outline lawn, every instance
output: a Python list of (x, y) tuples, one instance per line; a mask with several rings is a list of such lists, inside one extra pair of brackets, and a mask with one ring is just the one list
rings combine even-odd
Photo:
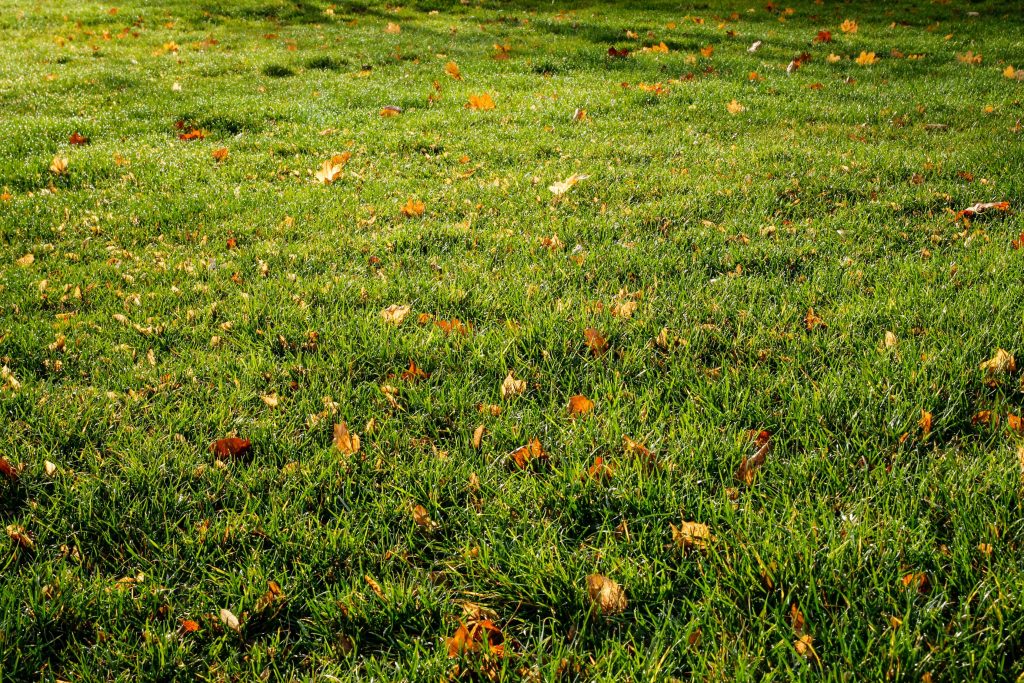
[(1024, 240), (1024, 15), (1017, 1), (581, 3), (413, 0), (402, 6), (343, 0), (0, 1), (0, 528), (0, 679), (15, 681), (483, 680), (578, 681), (720, 680), (1015, 681), (1024, 673)]

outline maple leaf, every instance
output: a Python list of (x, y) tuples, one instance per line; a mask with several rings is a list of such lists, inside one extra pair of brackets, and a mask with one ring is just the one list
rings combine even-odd
[(863, 66), (872, 65), (877, 62), (876, 56), (874, 52), (870, 52), (862, 51), (859, 56), (854, 60), (859, 65)]
[(333, 443), (335, 448), (345, 455), (351, 455), (357, 453), (360, 448), (360, 439), (358, 435), (350, 432), (345, 421), (334, 424), (333, 437)]
[(1014, 79), (1020, 81), (1024, 81), (1024, 69), (1015, 69), (1012, 65), (1008, 65), (1002, 73), (1005, 78)]
[(187, 619), (182, 619), (180, 622), (180, 626), (182, 633), (193, 633), (199, 631), (200, 627), (199, 623), (193, 620)]
[(622, 613), (626, 610), (628, 603), (625, 591), (618, 583), (600, 574), (591, 574), (586, 577), (588, 594), (592, 603), (602, 615), (609, 616)]
[(385, 28), (385, 33), (390, 34), (397, 34), (401, 33), (401, 28), (399, 24), (392, 22), (388, 22)]
[(631, 52), (625, 48), (618, 49), (614, 47), (609, 47), (607, 53), (609, 57), (623, 59), (627, 58)]
[(530, 466), (530, 463), (535, 460), (544, 460), (548, 458), (547, 454), (543, 449), (541, 443), (538, 439), (534, 438), (525, 445), (518, 448), (510, 452), (508, 456), (518, 468), (525, 469)]
[(214, 149), (211, 153), (213, 159), (218, 162), (223, 162), (229, 155), (229, 150), (225, 146), (220, 148)]
[(423, 216), (425, 209), (425, 205), (423, 201), (411, 198), (401, 207), (401, 211), (406, 217), (411, 218)]
[(746, 110), (746, 107), (734, 99), (725, 106), (729, 114), (734, 115), (740, 114)]
[(569, 416), (573, 417), (585, 415), (591, 412), (595, 406), (594, 402), (581, 394), (570, 397), (568, 407)]
[(89, 145), (90, 139), (77, 131), (75, 131), (70, 135), (68, 140), (69, 144), (78, 146), (83, 145)]
[(966, 64), (977, 65), (981, 64), (983, 60), (983, 57), (981, 53), (976, 54), (972, 51), (968, 51), (965, 53), (957, 55), (958, 62), (959, 61)]
[(840, 30), (844, 33), (854, 34), (858, 32), (858, 25), (856, 21), (849, 19), (845, 19), (840, 26)]
[(641, 52), (655, 53), (662, 54), (666, 54), (670, 52), (670, 50), (664, 42), (660, 42), (659, 44), (645, 47), (641, 49)]
[(251, 450), (252, 445), (250, 440), (236, 437), (231, 437), (218, 440), (211, 444), (210, 451), (219, 459), (240, 458), (246, 456)]
[(402, 305), (392, 304), (381, 311), (381, 315), (385, 322), (396, 325), (400, 325), (407, 317), (411, 311), (411, 306), (407, 305)]
[(552, 184), (548, 188), (556, 197), (564, 194), (570, 189), (580, 182), (589, 178), (589, 175), (578, 174), (574, 174), (563, 180)]
[(323, 162), (320, 168), (314, 175), (316, 181), (324, 185), (330, 185), (341, 176), (344, 167), (348, 160), (351, 156), (351, 152), (345, 152), (339, 155), (335, 155)]
[(59, 155), (55, 155), (52, 160), (49, 166), (50, 172), (58, 176), (66, 174), (69, 165), (69, 161), (66, 157)]
[(462, 76), (461, 71), (458, 65), (454, 61), (450, 61), (445, 64), (444, 70), (447, 75), (455, 80), (462, 80)]
[(711, 59), (714, 51), (714, 47), (710, 44), (701, 48), (700, 51), (703, 57)]
[(832, 42), (832, 35), (830, 31), (826, 30), (820, 30), (817, 34), (813, 41), (815, 43), (828, 43)]
[(495, 104), (490, 94), (484, 93), (479, 95), (475, 94), (469, 95), (467, 104), (464, 106), (472, 110), (477, 110), (481, 111), (492, 110), (495, 108)]
[(208, 135), (207, 131), (193, 128), (188, 132), (179, 134), (179, 139), (183, 141), (189, 141), (205, 139)]
[(516, 380), (512, 371), (509, 371), (506, 377), (503, 381), (500, 388), (500, 392), (503, 399), (507, 399), (518, 396), (524, 393), (526, 389), (526, 384), (525, 380)]

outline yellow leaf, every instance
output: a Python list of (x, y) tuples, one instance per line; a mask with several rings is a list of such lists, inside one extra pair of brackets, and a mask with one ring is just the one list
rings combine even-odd
[(65, 174), (68, 168), (69, 162), (67, 158), (60, 155), (55, 155), (52, 160), (49, 169), (52, 173), (59, 176)]
[(401, 324), (411, 312), (411, 306), (407, 305), (402, 305), (392, 304), (381, 311), (381, 315), (386, 322), (396, 325)]
[(673, 540), (679, 547), (685, 550), (692, 549), (703, 549), (707, 547), (708, 543), (714, 540), (707, 525), (702, 523), (685, 521), (681, 521), (681, 525), (677, 528), (674, 524), (670, 524)]
[(27, 253), (15, 261), (18, 266), (25, 267), (32, 265), (36, 259), (32, 253)]
[(986, 371), (989, 376), (1016, 372), (1016, 365), (1014, 356), (1010, 353), (999, 347), (994, 356), (990, 359), (981, 363), (979, 367), (981, 370)]
[(392, 22), (388, 22), (388, 23), (385, 29), (385, 33), (390, 34), (397, 34), (401, 33), (401, 28), (399, 24)]
[(744, 105), (733, 99), (726, 106), (727, 110), (729, 114), (734, 115), (744, 112), (746, 109)]
[(825, 58), (828, 63), (836, 63), (841, 60), (841, 56), (831, 53)]
[(840, 26), (840, 30), (845, 33), (854, 34), (858, 32), (858, 25), (856, 21), (850, 19), (846, 19)]
[(482, 440), (485, 430), (484, 424), (480, 424), (474, 431), (472, 438), (472, 442), (474, 449), (478, 450), (481, 448)]
[(589, 175), (577, 174), (573, 174), (564, 180), (551, 184), (548, 189), (557, 196), (561, 196), (578, 183), (589, 178)]
[(874, 52), (868, 52), (862, 51), (858, 57), (855, 60), (857, 64), (863, 66), (872, 65), (877, 62), (876, 56)]

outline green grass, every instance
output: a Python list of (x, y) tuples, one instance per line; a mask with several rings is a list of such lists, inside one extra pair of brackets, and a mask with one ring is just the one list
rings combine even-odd
[[(22, 475), (0, 479), (0, 524), (32, 538), (32, 550), (0, 535), (0, 680), (443, 680), (449, 677), (542, 680), (1019, 680), (1024, 654), (1024, 517), (1019, 443), (1007, 416), (1024, 413), (1020, 374), (987, 375), (978, 366), (1001, 348), (1024, 357), (1024, 254), (1010, 244), (1024, 228), (1024, 83), (1004, 76), (1007, 64), (1024, 70), (1024, 19), (1016, 2), (792, 3), (771, 11), (760, 2), (574, 4), (412, 1), (400, 8), (346, 1), (264, 0), (119, 3), (0, 1), (0, 366), (0, 452)], [(447, 657), (466, 601), (487, 607), (504, 636), (504, 657)], [(610, 616), (591, 609), (586, 577), (599, 572), (624, 587), (629, 607)], [(755, 452), (750, 430), (770, 431), (770, 452), (750, 485), (735, 478), (740, 463)], [(704, 549), (680, 549), (669, 525), (707, 523), (713, 538)], [(234, 434), (253, 442), (248, 456), (218, 463), (209, 444)], [(507, 455), (537, 437), (550, 457), (522, 472)], [(313, 181), (322, 161), (347, 150), (352, 156), (334, 185)], [(332, 426), (342, 420), (362, 439), (356, 455), (332, 447)], [(980, 201), (1009, 201), (1012, 209), (957, 222), (954, 213)], [(570, 420), (566, 405), (578, 393), (595, 401), (593, 414)], [(417, 320), (424, 314), (471, 324), (465, 336)], [(502, 399), (501, 384), (510, 371), (528, 384), (524, 395)], [(380, 312), (393, 303), (412, 307), (401, 326), (386, 324)], [(575, 173), (590, 176), (557, 199), (547, 187)], [(584, 342), (587, 327), (607, 338), (608, 353), (596, 357)], [(801, 654), (792, 610), (801, 611), (813, 648)], [(466, 109), (469, 95), (491, 93), (493, 111)], [(610, 479), (587, 476), (597, 456), (615, 468)], [(624, 435), (649, 447), (654, 462), (624, 448)], [(401, 378), (411, 360), (430, 375), (416, 383)], [(412, 506), (422, 505), (437, 528), (417, 526)], [(401, 214), (408, 199), (425, 202), (421, 218)], [(221, 608), (239, 616), (237, 633), (221, 625)], [(804, 51), (813, 58), (790, 76), (785, 66)], [(69, 159), (64, 175), (47, 170), (55, 154)], [(878, 54), (876, 65), (854, 63), (863, 50)], [(461, 82), (444, 74), (448, 60), (461, 67)], [(609, 46), (631, 49), (628, 59), (609, 58)], [(958, 60), (967, 50), (984, 55), (980, 65)], [(832, 31), (833, 43), (811, 43), (820, 29)], [(260, 601), (273, 580), (284, 596)], [(827, 325), (806, 329), (809, 308)], [(663, 41), (669, 53), (640, 52)], [(630, 318), (612, 309), (634, 301)], [(179, 140), (195, 127), (206, 139)]]

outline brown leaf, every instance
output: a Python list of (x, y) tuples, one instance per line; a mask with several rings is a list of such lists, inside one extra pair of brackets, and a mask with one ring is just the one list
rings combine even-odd
[(805, 317), (805, 326), (808, 331), (812, 331), (817, 328), (821, 327), (822, 328), (827, 327), (824, 322), (823, 319), (816, 315), (813, 308), (809, 308)]
[(421, 505), (416, 504), (412, 509), (412, 517), (417, 526), (426, 531), (432, 531), (439, 525), (431, 519), (427, 510)]
[(922, 436), (926, 438), (932, 429), (933, 417), (931, 413), (923, 409), (922, 408), (919, 423), (918, 423), (922, 431)]
[(714, 539), (707, 524), (696, 522), (687, 521), (683, 520), (678, 528), (674, 525), (670, 524), (673, 540), (678, 546), (684, 550), (688, 550), (692, 549), (701, 550), (705, 549)]
[(76, 131), (70, 135), (68, 140), (69, 144), (78, 146), (83, 145), (89, 144), (89, 138), (83, 135), (77, 131)]
[(379, 583), (373, 579), (370, 575), (365, 575), (364, 579), (367, 584), (371, 589), (382, 601), (387, 602), (386, 596)]
[(598, 608), (601, 614), (607, 616), (623, 613), (628, 605), (625, 590), (616, 582), (600, 574), (592, 574), (587, 576), (587, 586), (588, 594), (594, 606)]
[(526, 469), (533, 460), (542, 460), (547, 458), (547, 454), (544, 451), (539, 440), (534, 437), (528, 444), (516, 449), (509, 454), (509, 458), (521, 469)]
[(526, 389), (526, 381), (515, 379), (511, 370), (501, 384), (500, 392), (503, 399), (507, 399), (518, 396), (524, 393)]
[(480, 424), (474, 431), (472, 439), (472, 443), (475, 450), (480, 450), (485, 429), (484, 425)]
[(605, 337), (604, 338), (596, 328), (588, 328), (584, 330), (584, 339), (586, 345), (595, 357), (599, 357), (605, 354), (608, 350), (608, 343)]
[(17, 468), (13, 465), (4, 457), (0, 455), (0, 475), (2, 475), (12, 482), (17, 482), (20, 477), (20, 468)]
[(571, 417), (583, 416), (591, 412), (594, 409), (595, 403), (582, 394), (573, 396), (569, 398), (568, 412)]
[(756, 473), (764, 463), (771, 448), (770, 435), (767, 431), (761, 430), (754, 439), (755, 445), (758, 448), (752, 456), (743, 460), (735, 475), (736, 479), (744, 483), (748, 486), (752, 485), (754, 481)]
[(236, 437), (230, 437), (215, 441), (210, 447), (210, 451), (218, 458), (223, 459), (236, 458), (240, 458), (248, 455), (251, 450), (251, 444), (250, 440)]
[(461, 72), (459, 67), (454, 61), (450, 61), (446, 63), (444, 69), (445, 73), (450, 77), (456, 80), (462, 80)]
[(409, 368), (402, 373), (401, 378), (402, 380), (415, 383), (420, 380), (429, 378), (429, 373), (425, 372), (422, 368), (416, 365), (414, 361), (410, 360)]
[(790, 622), (795, 635), (800, 636), (804, 634), (805, 619), (803, 614), (794, 602), (791, 606), (790, 615)]
[(218, 162), (222, 162), (229, 157), (229, 150), (225, 146), (220, 148), (214, 149), (211, 153), (213, 159)]
[(360, 439), (358, 435), (349, 432), (346, 422), (343, 421), (334, 425), (333, 440), (334, 445), (342, 454), (349, 455), (354, 454), (358, 452), (360, 448)]
[(600, 483), (609, 482), (614, 473), (614, 467), (605, 461), (604, 457), (597, 456), (587, 472), (587, 477), (593, 481)]

